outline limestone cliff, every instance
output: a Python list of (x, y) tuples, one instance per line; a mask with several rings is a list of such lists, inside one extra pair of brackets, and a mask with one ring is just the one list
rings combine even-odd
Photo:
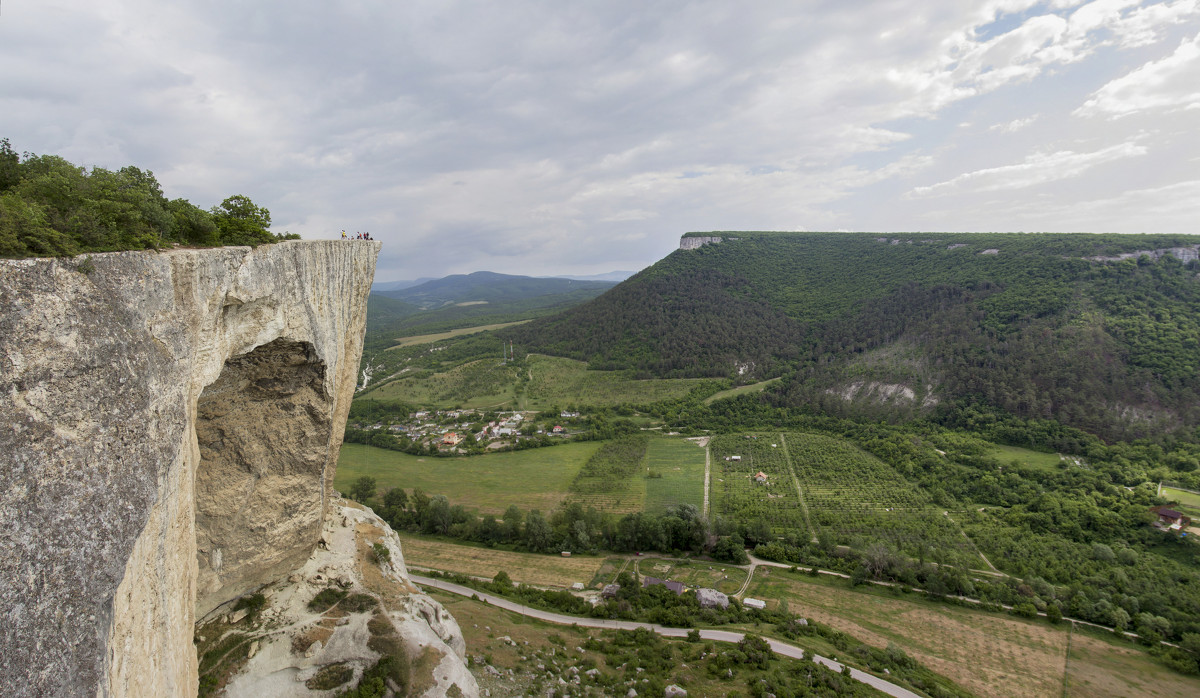
[(303, 241), (257, 247), (95, 254), (83, 265), (71, 260), (0, 260), (0, 657), (0, 684), (8, 695), (193, 695), (198, 681), (192, 631), (196, 617), (305, 563), (319, 540), (362, 345), (366, 303), (379, 245), (371, 242)]

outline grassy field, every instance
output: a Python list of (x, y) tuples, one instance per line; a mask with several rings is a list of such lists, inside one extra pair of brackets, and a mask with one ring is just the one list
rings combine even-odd
[(1161, 496), (1172, 501), (1178, 502), (1180, 508), (1184, 514), (1194, 517), (1200, 516), (1200, 495), (1182, 490), (1166, 486), (1161, 486)]
[(526, 388), (523, 409), (545, 409), (553, 405), (565, 407), (569, 404), (607, 406), (625, 403), (642, 404), (683, 396), (702, 379), (660, 379), (634, 380), (626, 371), (587, 371), (586, 363), (569, 359), (539, 355), (530, 355), (527, 360), (529, 381)]
[(752, 392), (760, 392), (767, 387), (782, 380), (783, 379), (779, 377), (756, 383), (742, 386), (718, 392), (709, 397), (704, 400), (704, 404), (709, 405), (718, 400), (724, 399)]
[(557, 507), (567, 493), (567, 488), (581, 466), (599, 446), (601, 442), (582, 442), (522, 451), (489, 454), (481, 456), (448, 458), (423, 457), (357, 444), (343, 444), (333, 485), (340, 491), (346, 491), (354, 480), (364, 475), (376, 478), (381, 492), (396, 486), (410, 490), (418, 487), (428, 494), (445, 494), (452, 503), (487, 513), (501, 514), (512, 503), (525, 510), (539, 509), (546, 514)]
[(843, 581), (817, 580), (775, 568), (765, 579), (756, 574), (746, 594), (758, 598), (787, 600), (790, 610), (827, 624), (880, 648), (892, 641), (927, 666), (980, 696), (1062, 696), (1064, 674), (1068, 674), (1068, 696), (1189, 696), (1200, 695), (1200, 679), (1182, 676), (1157, 663), (1137, 646), (1100, 635), (1072, 634), (1070, 658), (1067, 662), (1068, 625), (1052, 626), (1044, 621), (1031, 621), (931, 602), (917, 595), (898, 595), (885, 590), (863, 591), (848, 589)]
[(568, 588), (577, 581), (588, 585), (606, 561), (603, 557), (574, 556), (567, 558), (556, 556), (514, 552), (457, 544), (443, 539), (427, 539), (399, 532), (402, 543), (402, 549), (406, 565), (490, 578), (503, 569), (514, 581), (534, 585)]
[(1014, 461), (1018, 462), (1020, 465), (1043, 471), (1056, 471), (1060, 468), (1061, 458), (1058, 454), (1040, 452), (1016, 447), (1001, 445), (994, 445), (986, 454), (1006, 465)]
[(440, 407), (487, 408), (508, 405), (514, 403), (517, 372), (513, 366), (501, 364), (499, 358), (489, 358), (466, 363), (444, 372), (419, 371), (393, 380), (363, 394), (359, 399), (394, 399), (424, 406)]
[[(440, 333), (398, 338), (394, 341), (398, 342), (390, 349), (406, 346), (429, 343), (490, 330), (495, 330), (528, 322), (528, 320), (463, 328)], [(457, 305), (467, 305), (470, 303), (463, 303)]]
[(703, 502), (703, 484), (705, 451), (691, 442), (677, 438), (662, 437), (650, 439), (647, 454), (647, 469), (662, 476), (646, 479), (645, 509), (648, 513), (659, 514), (676, 505), (686, 503), (702, 508)]

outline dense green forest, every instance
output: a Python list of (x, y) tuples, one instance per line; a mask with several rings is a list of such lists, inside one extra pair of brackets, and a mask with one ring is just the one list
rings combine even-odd
[(1200, 292), (1197, 262), (1155, 253), (1117, 260), (1118, 255), (1199, 245), (1200, 237), (1176, 235), (996, 234), (915, 234), (892, 239), (870, 234), (796, 233), (730, 233), (722, 243), (674, 253), (596, 299), (557, 315), (502, 332), (527, 350), (585, 360), (596, 369), (633, 369), (648, 377), (729, 377), (741, 382), (784, 376), (762, 399), (781, 407), (807, 406), (821, 412), (869, 418), (906, 419), (931, 412), (949, 419), (973, 405), (1027, 419), (1052, 419), (1115, 439), (1193, 430), (1200, 422)]
[(0, 257), (58, 256), (92, 252), (157, 248), (174, 243), (199, 246), (255, 245), (300, 237), (293, 234), (272, 234), (270, 212), (243, 195), (234, 195), (206, 211), (179, 197), (168, 201), (153, 173), (130, 165), (114, 171), (99, 167), (84, 168), (55, 155), (16, 154), (7, 138), (0, 141)]

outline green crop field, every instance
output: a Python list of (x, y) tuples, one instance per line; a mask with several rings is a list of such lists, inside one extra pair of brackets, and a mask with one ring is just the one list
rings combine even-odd
[[(712, 456), (712, 467), (710, 487), (710, 505), (714, 513), (733, 520), (748, 521), (755, 519), (765, 519), (777, 535), (799, 535), (807, 538), (807, 527), (801, 504), (784, 451), (779, 446), (778, 437), (773, 435), (725, 435), (714, 437), (709, 445)], [(764, 483), (755, 482), (755, 476), (760, 471), (768, 477)]]
[(343, 444), (333, 485), (344, 493), (354, 480), (364, 475), (376, 478), (380, 491), (393, 487), (420, 488), (428, 495), (445, 494), (451, 502), (481, 512), (499, 514), (514, 503), (524, 510), (537, 509), (547, 513), (556, 508), (567, 494), (569, 486), (581, 467), (600, 446), (600, 442), (581, 442), (521, 451), (488, 454), (482, 456), (449, 458), (423, 457), (357, 444)]
[(641, 512), (644, 507), (646, 493), (645, 462), (649, 438), (644, 432), (604, 442), (579, 470), (569, 487), (571, 501), (578, 501), (585, 507), (593, 507), (601, 512), (624, 513)]
[(527, 360), (529, 381), (526, 388), (524, 407), (528, 409), (544, 409), (553, 405), (564, 406), (571, 404), (599, 406), (619, 405), (623, 403), (644, 404), (686, 395), (701, 379), (660, 379), (634, 380), (627, 371), (588, 371), (585, 363), (569, 359), (532, 354)]
[(1045, 471), (1058, 471), (1062, 460), (1059, 454), (1034, 451), (1017, 447), (1001, 445), (993, 445), (986, 454), (1006, 465), (1014, 461), (1023, 466)]
[(847, 442), (821, 435), (793, 433), (769, 437), (785, 441), (793, 469), (799, 481), (813, 526), (831, 534), (836, 543), (862, 549), (879, 540), (887, 541), (895, 548), (915, 557), (930, 552), (943, 561), (974, 567), (981, 566), (982, 562), (962, 534), (960, 528), (932, 504), (927, 494), (906, 480), (887, 464)]
[(645, 511), (654, 514), (661, 514), (670, 508), (683, 503), (695, 505), (699, 510), (703, 505), (703, 483), (705, 459), (705, 450), (694, 443), (680, 438), (660, 437), (650, 439), (647, 451), (647, 471), (662, 476), (646, 478)]
[(514, 400), (514, 386), (518, 376), (513, 366), (502, 364), (496, 357), (466, 363), (444, 372), (418, 371), (391, 381), (362, 395), (359, 399), (399, 399), (411, 404), (435, 407), (485, 408), (512, 404)]

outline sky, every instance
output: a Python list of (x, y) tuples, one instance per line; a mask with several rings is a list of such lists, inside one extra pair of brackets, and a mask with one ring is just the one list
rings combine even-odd
[(582, 274), (641, 269), (671, 252), (684, 232), (713, 230), (1004, 231), (1200, 233), (1200, 0), (1031, 0), (675, 1), (255, 0), (8, 0), (0, 3), (0, 133), (19, 151), (60, 155), (79, 165), (115, 169), (129, 164), (154, 171), (166, 194), (207, 208), (240, 193), (272, 211), (273, 229), (321, 239), (365, 230), (384, 243), (375, 279), (385, 281), (485, 270), (529, 275)]

